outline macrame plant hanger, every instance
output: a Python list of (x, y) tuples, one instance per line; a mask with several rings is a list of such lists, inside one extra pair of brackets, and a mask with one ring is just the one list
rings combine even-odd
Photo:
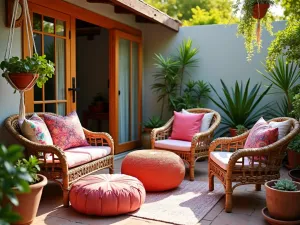
[[(29, 56), (32, 57), (33, 52), (32, 52), (30, 39), (32, 39), (34, 53), (36, 53), (36, 47), (32, 28), (30, 15), (29, 13), (28, 4), (27, 0), (14, 0), (12, 19), (12, 22), (11, 22), (9, 34), (7, 46), (5, 54), (4, 60), (10, 60), (13, 44), (13, 42), (15, 27), (16, 18), (19, 1), (23, 1), (23, 8), (25, 16), (24, 15), (25, 21), (25, 28), (27, 33), (28, 47)], [(24, 96), (24, 92), (29, 90), (33, 88), (36, 82), (39, 75), (35, 74), (32, 80), (27, 86), (27, 87), (21, 89), (19, 88), (13, 83), (8, 74), (6, 74), (5, 77), (8, 82), (15, 90), (19, 91), (20, 95), (19, 116), (19, 121), (23, 121), (25, 118), (25, 111)]]

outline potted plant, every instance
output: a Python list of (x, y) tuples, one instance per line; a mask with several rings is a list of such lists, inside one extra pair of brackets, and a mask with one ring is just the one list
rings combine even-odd
[(214, 87), (210, 84), (211, 88), (216, 94), (219, 101), (216, 101), (216, 97), (210, 97), (211, 100), (224, 112), (224, 116), (222, 116), (222, 122), (225, 126), (225, 131), (222, 135), (226, 133), (231, 129), (236, 129), (237, 127), (242, 125), (243, 127), (248, 129), (266, 112), (267, 108), (265, 105), (260, 107), (258, 105), (271, 88), (270, 86), (260, 94), (261, 84), (254, 85), (252, 89), (249, 88), (250, 82), (249, 78), (247, 82), (245, 88), (242, 82), (239, 84), (236, 80), (235, 87), (230, 90), (223, 81), (221, 78), (222, 90), (225, 97), (221, 97)]
[(295, 168), (297, 169), (294, 169), (290, 170), (288, 174), (289, 174), (289, 175), (292, 179), (293, 181), (300, 182), (300, 164)]
[(244, 133), (248, 131), (248, 129), (243, 125), (237, 125), (236, 128), (229, 128), (229, 132), (231, 136), (232, 137), (243, 134)]
[(4, 71), (2, 76), (6, 78), (8, 82), (12, 85), (13, 88), (21, 90), (27, 90), (33, 87), (36, 82), (38, 87), (42, 88), (43, 84), (50, 78), (51, 78), (54, 73), (54, 64), (50, 61), (47, 60), (45, 55), (39, 57), (38, 54), (35, 54), (31, 57), (26, 57), (25, 59), (21, 59), (17, 57), (12, 57), (7, 60), (1, 61), (0, 68)]
[(152, 148), (151, 147), (151, 133), (154, 128), (158, 128), (164, 125), (164, 121), (162, 121), (159, 117), (155, 116), (152, 116), (154, 117), (148, 119), (148, 121), (144, 123), (144, 128), (142, 138), (142, 144), (143, 148), (148, 149)]
[[(273, 219), (281, 221), (295, 221), (300, 219), (300, 183), (288, 180), (273, 180), (265, 183), (266, 193), (266, 197), (267, 209), (270, 216)], [(284, 224), (283, 222), (279, 224)]]
[[(41, 174), (37, 174), (40, 170), (39, 163), (38, 159), (34, 156), (30, 156), (28, 160), (24, 159), (18, 160), (15, 167), (20, 170), (25, 169), (28, 173), (31, 178), (29, 182), (29, 192), (25, 193), (24, 192), (20, 192), (15, 188), (13, 188), (19, 201), (19, 205), (13, 207), (13, 211), (17, 212), (21, 217), (21, 219), (13, 224), (18, 225), (24, 225), (31, 224), (36, 216), (44, 186), (47, 184), (47, 178)], [(27, 206), (30, 205), (30, 207)]]
[(89, 110), (93, 112), (99, 113), (104, 111), (106, 107), (105, 106), (105, 101), (101, 94), (102, 93), (97, 93), (95, 97), (94, 96), (93, 101), (91, 105), (89, 105)]
[(238, 25), (238, 29), (237, 34), (243, 36), (245, 39), (245, 47), (248, 54), (247, 59), (250, 61), (254, 51), (255, 44), (259, 53), (261, 46), (260, 36), (261, 38), (261, 24), (265, 26), (268, 31), (272, 34), (271, 15), (267, 13), (270, 6), (274, 4), (274, 0), (237, 0), (233, 5), (233, 11), (235, 15), (239, 15), (240, 19)]
[[(0, 224), (4, 225), (15, 224), (30, 224), (36, 214), (41, 194), (41, 190), (37, 191), (37, 186), (44, 186), (48, 180), (43, 176), (35, 174), (39, 170), (38, 161), (35, 157), (31, 157), (28, 161), (23, 159), (22, 161), (18, 160), (23, 156), (22, 152), (23, 148), (17, 145), (12, 145), (7, 148), (4, 145), (0, 145)], [(37, 200), (35, 194), (38, 192), (39, 197)], [(25, 215), (24, 212), (30, 213)], [(36, 179), (40, 179), (38, 183)]]
[(291, 169), (295, 169), (299, 164), (300, 166), (300, 135), (297, 135), (290, 143), (288, 146), (287, 157), (288, 155), (288, 161), (287, 168)]

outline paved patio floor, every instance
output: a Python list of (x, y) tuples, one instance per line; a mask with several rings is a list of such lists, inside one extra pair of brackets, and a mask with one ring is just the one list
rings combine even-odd
[[(109, 224), (118, 225), (167, 225), (168, 223), (159, 222), (132, 217), (127, 215), (108, 218), (94, 217), (89, 217), (78, 213), (73, 210), (72, 207), (66, 208), (62, 207), (62, 193), (60, 187), (56, 184), (51, 182), (45, 187), (39, 209), (37, 217), (32, 225), (111, 225)], [(261, 210), (265, 205), (265, 192), (263, 187), (258, 193), (254, 189), (254, 185), (247, 185), (236, 188), (233, 195), (233, 213), (226, 213), (224, 210), (224, 196), (212, 209), (199, 223), (202, 225), (263, 225), (267, 224), (264, 220), (261, 214)], [(208, 164), (206, 159), (206, 161), (197, 162), (195, 173), (196, 180), (206, 181), (208, 180), (207, 167)], [(115, 172), (120, 174), (121, 159), (115, 161)], [(281, 172), (282, 177), (287, 178), (287, 171), (284, 167)], [(108, 173), (108, 170), (103, 170), (98, 173)], [(218, 182), (216, 177), (214, 181)], [(188, 179), (187, 175), (185, 179)]]

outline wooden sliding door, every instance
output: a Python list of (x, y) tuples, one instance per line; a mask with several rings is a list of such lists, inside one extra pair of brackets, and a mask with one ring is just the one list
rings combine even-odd
[(110, 130), (114, 140), (115, 141), (116, 153), (120, 153), (132, 149), (139, 147), (141, 144), (141, 133), (142, 111), (142, 48), (141, 37), (134, 36), (117, 30), (113, 30), (110, 32), (111, 50), (111, 58), (110, 85)]

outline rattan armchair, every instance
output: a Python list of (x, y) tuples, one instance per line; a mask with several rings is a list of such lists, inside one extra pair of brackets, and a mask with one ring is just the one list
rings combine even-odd
[[(226, 197), (225, 202), (225, 212), (232, 212), (232, 194), (234, 189), (240, 185), (255, 184), (256, 189), (257, 191), (261, 190), (261, 186), (267, 181), (280, 178), (280, 170), (287, 147), (289, 143), (299, 132), (299, 124), (297, 120), (291, 118), (283, 117), (273, 119), (267, 122), (273, 121), (280, 122), (290, 119), (292, 122), (292, 126), (290, 131), (285, 137), (270, 145), (259, 148), (242, 149), (250, 132), (249, 131), (239, 136), (228, 138), (218, 138), (211, 143), (209, 150), (210, 155), (208, 168), (209, 172), (209, 191), (214, 191), (214, 176), (216, 176), (222, 183), (224, 185)], [(213, 151), (224, 152), (230, 152), (234, 153), (230, 157), (226, 169), (214, 161), (211, 154)]]
[[(89, 144), (93, 146), (109, 146), (111, 149), (111, 153), (105, 157), (91, 161), (85, 164), (71, 168), (68, 168), (67, 160), (64, 151), (60, 148), (56, 146), (52, 145), (44, 145), (33, 142), (22, 136), (18, 123), (18, 115), (14, 115), (7, 118), (5, 122), (5, 125), (7, 129), (18, 142), (25, 147), (26, 151), (25, 150), (26, 155), (35, 155), (40, 160), (41, 174), (45, 175), (48, 179), (56, 182), (60, 185), (63, 191), (63, 203), (65, 207), (69, 207), (69, 191), (72, 184), (81, 178), (86, 176), (100, 169), (109, 168), (109, 172), (112, 174), (113, 172), (114, 160), (114, 144), (113, 140), (109, 134), (101, 132), (92, 132), (87, 130), (83, 128), (86, 138)], [(45, 113), (37, 113), (42, 119), (44, 114)], [(30, 117), (33, 114), (27, 114), (26, 117)], [(50, 157), (50, 164), (49, 161), (49, 155)]]
[[(221, 122), (221, 118), (219, 113), (213, 110), (204, 108), (197, 108), (193, 109), (186, 110), (189, 112), (194, 113), (214, 113), (214, 115), (209, 128), (207, 131), (203, 132), (196, 133), (193, 138), (191, 144), (189, 151), (180, 151), (172, 149), (167, 149), (165, 148), (161, 150), (166, 150), (171, 151), (175, 153), (181, 157), (189, 166), (190, 176), (190, 180), (193, 181), (194, 179), (194, 172), (195, 162), (197, 159), (206, 158), (208, 157), (208, 149), (214, 135), (214, 132)], [(159, 128), (153, 129), (151, 136), (151, 148), (154, 149), (161, 149), (156, 147), (155, 146), (155, 141), (168, 139), (171, 135), (172, 131), (172, 127), (174, 119), (174, 115), (164, 126)]]

